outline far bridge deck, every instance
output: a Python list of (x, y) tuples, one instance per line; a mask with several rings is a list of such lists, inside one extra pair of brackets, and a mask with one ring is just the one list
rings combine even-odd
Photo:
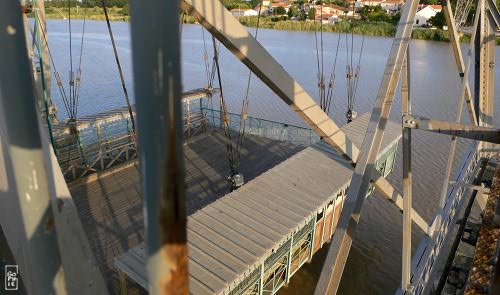
[[(352, 173), (352, 167), (334, 151), (324, 144), (320, 143), (308, 148), (286, 142), (273, 140), (251, 135), (246, 139), (241, 170), (249, 182), (237, 191), (224, 196), (227, 191), (226, 177), (229, 173), (222, 134), (216, 132), (193, 137), (184, 147), (187, 176), (188, 235), (190, 263), (190, 293), (195, 294), (238, 294), (242, 292), (271, 294), (282, 286), (334, 233)], [(97, 173), (87, 179), (74, 183), (71, 191), (95, 254), (105, 273), (113, 270), (112, 265), (116, 258), (115, 265), (141, 286), (147, 289), (142, 247), (143, 231), (139, 178), (136, 166), (132, 166), (101, 177)], [(386, 175), (392, 171), (397, 143), (400, 137), (400, 125), (389, 121), (377, 164), (377, 169)], [(366, 114), (342, 128), (354, 145), (360, 146), (370, 116)], [(111, 280), (107, 284), (115, 290), (118, 285), (116, 272)]]

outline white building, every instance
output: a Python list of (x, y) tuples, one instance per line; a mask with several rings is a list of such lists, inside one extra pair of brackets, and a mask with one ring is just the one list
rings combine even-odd
[(404, 3), (404, 1), (402, 0), (388, 0), (384, 1), (380, 4), (383, 10), (387, 13), (392, 14), (390, 13), (395, 13), (400, 11)]
[(231, 9), (230, 12), (233, 16), (237, 17), (246, 16), (258, 16), (258, 11), (252, 10), (254, 9), (242, 8), (244, 9), (234, 8), (236, 9)]
[(417, 26), (427, 26), (428, 24), (428, 20), (442, 10), (442, 9), (441, 5), (426, 5), (416, 13), (414, 25)]

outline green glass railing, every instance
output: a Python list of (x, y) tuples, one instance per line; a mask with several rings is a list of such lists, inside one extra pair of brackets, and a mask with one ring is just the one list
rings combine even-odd
[[(280, 141), (285, 141), (300, 145), (309, 146), (318, 142), (321, 138), (311, 129), (292, 125), (274, 121), (257, 118), (248, 116), (245, 121), (245, 133)], [(213, 128), (222, 128), (221, 121), (220, 111), (206, 108), (202, 108), (202, 109), (206, 116), (208, 125)], [(228, 113), (228, 119), (229, 129), (237, 132), (239, 131), (242, 118), (240, 114)]]

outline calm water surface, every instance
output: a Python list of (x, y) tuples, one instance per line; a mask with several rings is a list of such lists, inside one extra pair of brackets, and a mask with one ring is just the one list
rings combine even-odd
[[(365, 202), (361, 219), (340, 287), (340, 294), (393, 294), (400, 281), (402, 230), (402, 214), (391, 204), (376, 194)], [(411, 76), (413, 113), (422, 116), (453, 120), (459, 93), (460, 85), (452, 52), (448, 43), (413, 40), (411, 44)], [(105, 23), (97, 21), (87, 21), (83, 55), (82, 79), (79, 117), (101, 111), (123, 106), (125, 103)], [(413, 138), (414, 192), (414, 207), (427, 221), (431, 220), (437, 205), (449, 143), (449, 137), (415, 131)], [(261, 29), (258, 39), (286, 70), (313, 96), (317, 97), (315, 41), (313, 32), (278, 31)], [(360, 114), (371, 110), (376, 96), (392, 42), (391, 38), (366, 37), (355, 109)], [(183, 86), (185, 90), (206, 86), (205, 68), (203, 61), (203, 41), (201, 27), (197, 25), (184, 25), (182, 33), (182, 66)], [(260, 81), (253, 79), (250, 94), (249, 114), (253, 116), (298, 125), (304, 125), (299, 117)], [(222, 79), (229, 110), (238, 114), (245, 91), (248, 71), (231, 53), (221, 47), (221, 63)], [(65, 82), (67, 80), (69, 65), (69, 38), (67, 22), (54, 20), (48, 22), (50, 44), (56, 65)], [(307, 264), (293, 278), (288, 287), (282, 290), (280, 294), (312, 294), (327, 250), (325, 246), (314, 258), (311, 264)], [(346, 55), (345, 40), (342, 36), (337, 67), (337, 77), (331, 116), (338, 124), (344, 124), (347, 100), (345, 75)], [(114, 22), (113, 28), (128, 88), (132, 94), (131, 42), (128, 23)], [(325, 72), (331, 72), (338, 35), (333, 33), (325, 33)], [(80, 35), (82, 22), (75, 21), (73, 25), (74, 68), (78, 60)], [(402, 170), (400, 150), (394, 171), (389, 180), (401, 191)], [(397, 94), (391, 114), (393, 120), (400, 122), (401, 104)], [(66, 117), (61, 99), (53, 85), (53, 96), (61, 118)], [(422, 236), (421, 232), (414, 226), (413, 245), (415, 251)], [(496, 67), (495, 93), (497, 98), (500, 91), (500, 67)], [(355, 56), (357, 56), (362, 36), (355, 36)], [(458, 146), (458, 156), (465, 150), (467, 143), (462, 141)], [(500, 110), (498, 103), (494, 108), (497, 115)], [(496, 46), (496, 54), (500, 57), (500, 48)], [(212, 44), (206, 33), (207, 44)]]

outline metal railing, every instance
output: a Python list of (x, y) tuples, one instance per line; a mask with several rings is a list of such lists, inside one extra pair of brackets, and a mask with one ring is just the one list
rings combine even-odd
[[(280, 141), (285, 141), (300, 145), (310, 146), (320, 141), (320, 137), (311, 129), (292, 125), (274, 121), (247, 116), (245, 123), (245, 133)], [(220, 128), (221, 126), (220, 111), (203, 107), (202, 109), (206, 116), (208, 125), (213, 128)], [(228, 113), (229, 129), (233, 131), (239, 131), (242, 118), (241, 114)]]
[[(435, 222), (439, 222), (432, 237), (425, 235), (413, 257), (412, 264), (412, 274), (410, 287), (405, 293), (400, 287), (395, 294), (424, 294), (424, 291), (432, 285), (430, 281), (439, 266), (435, 263), (439, 258), (442, 253), (443, 248), (451, 237), (453, 232), (454, 226), (463, 205), (467, 199), (469, 189), (462, 187), (450, 187), (446, 199), (444, 210), (436, 215)], [(469, 183), (473, 181), (480, 163), (484, 158), (480, 158), (480, 153), (478, 149), (478, 142), (473, 142), (466, 152), (463, 160), (457, 170), (457, 172), (453, 180), (457, 182)]]
[[(110, 122), (103, 120), (98, 120), (94, 123), (87, 123), (84, 128), (78, 130), (75, 134), (67, 133), (59, 134), (56, 138), (56, 148), (59, 162), (64, 175), (67, 181), (72, 181), (87, 176), (92, 173), (106, 170), (114, 165), (128, 161), (137, 157), (136, 143), (131, 124), (130, 116), (124, 113), (123, 117)], [(275, 140), (286, 141), (299, 145), (309, 146), (319, 141), (319, 136), (311, 129), (273, 121), (248, 116), (245, 121), (245, 133)], [(184, 138), (189, 138), (207, 131), (209, 129), (220, 128), (221, 124), (220, 117), (220, 111), (198, 106), (202, 103), (187, 103), (184, 107)], [(228, 113), (229, 129), (238, 133), (242, 118), (240, 114)]]

